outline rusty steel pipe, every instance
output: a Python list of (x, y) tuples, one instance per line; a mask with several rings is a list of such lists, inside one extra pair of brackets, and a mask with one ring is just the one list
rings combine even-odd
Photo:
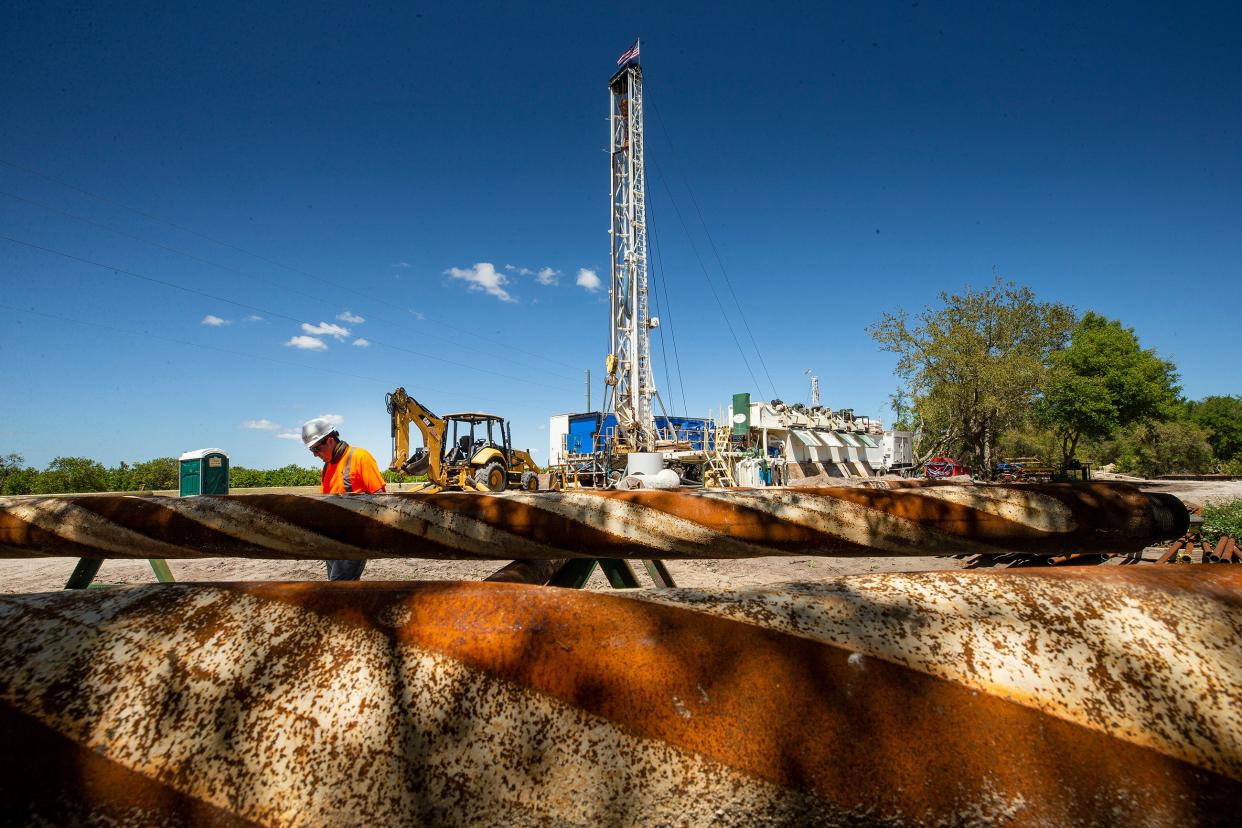
[(1063, 554), (1068, 551), (1126, 552), (1138, 550), (1159, 539), (1177, 537), (1187, 529), (1188, 512), (1177, 498), (1116, 484), (939, 486), (894, 488), (750, 489), (659, 491), (591, 491), (487, 494), (451, 492), (345, 496), (270, 494), (185, 498), (118, 496), (0, 498), (0, 557), (193, 558), (197, 557), (324, 558), (556, 559), (578, 557), (647, 559), (736, 558), (778, 555), (865, 556), (915, 556), (939, 554)]
[(568, 561), (567, 559), (542, 560), (536, 559), (523, 559), (513, 561), (492, 573), (483, 580), (490, 582), (531, 584), (540, 585), (547, 584)]
[(0, 596), (0, 779), (0, 823), (355, 825), (397, 824), (1184, 825), (1232, 824), (1242, 793), (1242, 572), (1230, 567), (1121, 567), (865, 575), (744, 590), (657, 590), (610, 594), (499, 583), (163, 585), (73, 593)]

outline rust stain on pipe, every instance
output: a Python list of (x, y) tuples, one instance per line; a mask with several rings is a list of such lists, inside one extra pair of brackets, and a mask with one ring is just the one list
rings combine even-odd
[(656, 558), (735, 558), (773, 555), (892, 556), (943, 554), (1061, 554), (1067, 551), (1127, 552), (1184, 533), (1189, 517), (1178, 499), (1115, 484), (989, 486), (905, 486), (898, 488), (748, 489), (693, 491), (593, 491), (483, 494), (451, 492), (356, 496), (251, 495), (184, 498), (105, 496), (0, 498), (0, 557), (65, 556), (83, 557), (184, 558), (219, 556), (266, 558), (359, 558), (404, 557), (484, 559), (560, 559), (573, 557)]
[[(1153, 569), (866, 576), (746, 592), (658, 590), (613, 595), (496, 583), (426, 584), (166, 585), (109, 591), (0, 598), (0, 714), (12, 736), (1, 758), (0, 820), (82, 821), (83, 815), (139, 813), (145, 825), (192, 820), (199, 813), (267, 824), (865, 824), (1228, 824), (1242, 792), (1238, 716), (1242, 706), (1242, 582), (1226, 567)], [(131, 774), (138, 785), (95, 784)], [(1060, 594), (1060, 607), (1040, 606)]]

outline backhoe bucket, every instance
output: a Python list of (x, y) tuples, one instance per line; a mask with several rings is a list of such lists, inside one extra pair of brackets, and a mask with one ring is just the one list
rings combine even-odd
[(413, 476), (427, 474), (430, 467), (430, 455), (428, 449), (424, 447), (420, 447), (415, 450), (401, 468), (403, 473)]

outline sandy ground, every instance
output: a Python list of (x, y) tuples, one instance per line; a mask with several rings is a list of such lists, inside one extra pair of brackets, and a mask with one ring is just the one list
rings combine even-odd
[[(963, 558), (929, 556), (897, 558), (767, 558), (736, 560), (668, 561), (667, 566), (679, 587), (742, 587), (781, 582), (815, 580), (839, 575), (897, 571), (924, 571), (962, 568), (968, 562)], [(324, 567), (321, 561), (279, 561), (217, 558), (197, 560), (174, 560), (168, 562), (177, 581), (281, 581), (324, 580)], [(436, 561), (405, 559), (386, 559), (369, 561), (364, 580), (481, 580), (503, 564), (491, 561)], [(61, 590), (76, 564), (76, 559), (45, 559), (0, 560), (0, 594)], [(1195, 506), (1242, 498), (1242, 481), (1131, 481), (1145, 490), (1168, 492)], [(153, 583), (155, 577), (146, 561), (109, 560), (104, 563), (96, 580), (111, 584)], [(608, 590), (607, 582), (597, 569), (587, 588)], [(640, 564), (633, 565), (643, 586), (650, 583)], [(1154, 560), (1160, 550), (1155, 546), (1144, 553), (1144, 560)]]

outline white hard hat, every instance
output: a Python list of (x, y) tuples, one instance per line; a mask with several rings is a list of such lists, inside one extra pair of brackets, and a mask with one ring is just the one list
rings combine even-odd
[(302, 440), (306, 447), (312, 448), (331, 434), (336, 431), (336, 426), (327, 419), (323, 418), (317, 418), (306, 422), (302, 427)]

